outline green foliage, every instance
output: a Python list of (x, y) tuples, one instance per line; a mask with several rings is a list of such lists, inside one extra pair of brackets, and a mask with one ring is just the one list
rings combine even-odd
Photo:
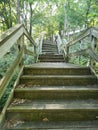
[(10, 82), (3, 96), (0, 101), (0, 110), (1, 112), (7, 100), (12, 89), (14, 85), (15, 81), (17, 77), (17, 75), (16, 73)]

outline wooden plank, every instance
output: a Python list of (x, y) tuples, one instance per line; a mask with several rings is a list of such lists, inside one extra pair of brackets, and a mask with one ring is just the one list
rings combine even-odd
[(92, 35), (98, 39), (98, 31), (96, 30), (92, 30)]
[(24, 34), (30, 41), (35, 47), (36, 44), (35, 42), (28, 32), (24, 26)]
[(22, 27), (24, 26), (22, 24), (18, 24), (13, 27), (9, 29), (3, 34), (0, 36), (0, 46), (5, 43), (6, 39), (7, 40), (13, 35)]
[(87, 54), (88, 49), (83, 49), (85, 50), (82, 50), (75, 52), (69, 54), (68, 57), (80, 55), (84, 55)]
[(82, 40), (90, 35), (90, 29), (87, 29), (83, 34), (76, 39), (73, 40), (68, 43), (67, 42), (67, 47), (71, 46)]
[(89, 49), (88, 52), (92, 59), (96, 60), (98, 63), (98, 55), (91, 49)]
[(7, 87), (15, 72), (17, 67), (18, 67), (19, 63), (21, 62), (23, 54), (22, 56), (23, 52), (23, 49), (22, 52), (21, 50), (13, 64), (12, 65), (9, 69), (6, 74), (3, 78), (3, 80), (1, 80), (0, 85), (0, 99), (1, 99)]
[(94, 26), (96, 27), (93, 27), (91, 28), (97, 31), (98, 31), (98, 26)]
[(29, 50), (25, 48), (24, 51), (25, 54), (33, 56), (36, 56), (36, 54)]
[(12, 35), (7, 37), (6, 42), (5, 40), (4, 44), (0, 45), (0, 58), (6, 54), (9, 50), (15, 43), (19, 38), (19, 37), (23, 35), (23, 28), (20, 28), (17, 32)]

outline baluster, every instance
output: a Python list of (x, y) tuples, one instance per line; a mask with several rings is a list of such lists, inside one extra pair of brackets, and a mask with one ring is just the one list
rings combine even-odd
[(70, 62), (69, 61), (69, 46), (66, 45), (66, 52), (67, 54), (66, 59), (66, 63)]
[(24, 36), (22, 35), (18, 40), (17, 42), (18, 46), (19, 53), (20, 51), (22, 54), (22, 59), (20, 63), (19, 64), (19, 69), (23, 66), (24, 62), (23, 61), (24, 47)]
[[(96, 38), (92, 36), (91, 41), (91, 48), (95, 53), (95, 51), (97, 47), (97, 39)], [(94, 70), (96, 63), (96, 61), (92, 58), (90, 58), (90, 65)]]

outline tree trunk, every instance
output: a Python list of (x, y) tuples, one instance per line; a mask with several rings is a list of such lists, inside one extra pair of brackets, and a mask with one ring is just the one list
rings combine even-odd
[(88, 16), (90, 12), (91, 4), (92, 0), (88, 0), (90, 1), (87, 1), (87, 8), (86, 15), (85, 24), (85, 28), (88, 28)]
[(33, 12), (32, 7), (32, 3), (29, 3), (30, 9), (30, 27), (29, 32), (31, 36), (32, 34), (32, 18)]
[(19, 0), (17, 0), (17, 23), (21, 23), (20, 18), (20, 4)]

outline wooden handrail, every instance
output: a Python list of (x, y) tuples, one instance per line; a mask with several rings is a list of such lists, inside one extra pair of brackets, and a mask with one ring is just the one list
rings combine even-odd
[(67, 43), (67, 47), (71, 46), (75, 44), (80, 41), (86, 37), (90, 35), (90, 29), (88, 29), (84, 32), (82, 32), (84, 33), (77, 38)]
[(22, 24), (18, 24), (13, 27), (9, 29), (3, 34), (0, 36), (0, 46), (3, 44), (9, 39), (16, 33), (17, 33), (18, 30), (24, 26)]
[(20, 37), (24, 34), (30, 41), (35, 47), (36, 45), (33, 39), (29, 34), (27, 30), (25, 28), (23, 24), (19, 24), (14, 27), (8, 30), (3, 34), (1, 35), (0, 40), (0, 58), (8, 52), (9, 50), (15, 43), (19, 38)]
[[(35, 57), (37, 57), (36, 50), (36, 45), (33, 39), (29, 34), (27, 30), (24, 26), (23, 24), (17, 24), (17, 25), (8, 30), (3, 34), (1, 35), (0, 40), (0, 58), (4, 56), (16, 42), (18, 46), (19, 51), (18, 54), (18, 55), (16, 59), (8, 70), (5, 75), (0, 81), (0, 100), (3, 95), (8, 85), (16, 71), (17, 67), (18, 69), (20, 65), (21, 66), (20, 69), (23, 65), (22, 64), (23, 56), (24, 52), (25, 53), (29, 55), (31, 55)], [(28, 38), (34, 47), (34, 53), (30, 51), (25, 48), (24, 43), (23, 37), (24, 35)]]
[(92, 59), (94, 59), (97, 63), (98, 61), (98, 56), (90, 47), (88, 50), (88, 53)]
[(23, 24), (24, 30), (24, 34), (30, 41), (35, 47), (36, 45), (36, 44), (32, 37), (31, 37), (29, 33)]
[[(69, 57), (74, 56), (82, 55), (86, 56), (84, 55), (89, 55), (91, 59), (90, 58), (91, 63), (90, 61), (90, 65), (93, 69), (94, 66), (92, 66), (96, 64), (94, 63), (95, 61), (98, 62), (98, 56), (95, 51), (96, 47), (98, 47), (97, 43), (98, 35), (98, 27), (91, 27), (87, 29), (86, 28), (85, 32), (84, 32), (79, 36), (75, 39), (71, 41), (66, 44), (65, 48), (63, 48), (63, 50), (65, 54), (66, 63), (67, 62), (68, 62)], [(80, 41), (84, 40), (87, 36), (89, 39), (89, 44), (88, 48), (79, 50), (78, 51), (69, 53), (69, 51), (70, 47), (76, 44)]]
[(69, 53), (68, 57), (80, 55), (84, 55), (87, 54), (88, 50), (89, 49), (84, 49), (82, 50), (74, 52), (70, 53)]

